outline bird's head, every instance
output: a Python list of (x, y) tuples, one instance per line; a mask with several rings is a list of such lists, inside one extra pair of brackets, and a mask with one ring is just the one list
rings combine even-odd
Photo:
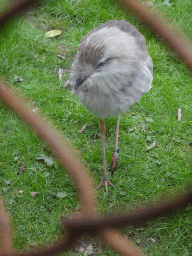
[[(127, 83), (127, 75), (132, 73), (132, 69), (134, 69), (134, 63), (137, 63), (135, 56), (137, 52), (136, 45), (133, 37), (130, 36), (116, 27), (111, 28), (107, 28), (107, 27), (100, 30), (90, 34), (91, 35), (87, 34), (82, 40), (77, 53), (73, 62), (70, 73), (70, 83), (72, 87), (72, 93), (78, 93), (80, 91), (86, 92), (90, 90), (97, 92), (106, 94), (110, 94), (110, 89), (117, 90), (120, 90), (124, 83)], [(130, 68), (128, 67), (130, 62)]]

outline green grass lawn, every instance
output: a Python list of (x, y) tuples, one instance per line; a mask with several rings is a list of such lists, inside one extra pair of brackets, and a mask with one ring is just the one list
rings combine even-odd
[[(0, 44), (0, 73), (12, 86), (29, 97), (34, 105), (46, 115), (74, 145), (95, 182), (95, 186), (100, 183), (103, 172), (101, 145), (98, 124), (98, 119), (91, 114), (81, 105), (76, 97), (70, 94), (70, 89), (62, 90), (63, 83), (69, 76), (68, 71), (82, 37), (89, 31), (101, 23), (114, 19), (125, 19), (134, 25), (145, 36), (148, 49), (154, 63), (154, 77), (153, 86), (149, 93), (143, 96), (140, 102), (136, 104), (125, 114), (121, 115), (119, 142), (120, 149), (118, 170), (110, 180), (115, 186), (114, 190), (110, 188), (110, 198), (107, 198), (103, 188), (98, 193), (98, 203), (101, 213), (108, 213), (123, 207), (133, 208), (136, 204), (161, 199), (178, 189), (182, 190), (192, 179), (191, 159), (192, 149), (192, 95), (191, 91), (192, 79), (190, 72), (182, 62), (177, 59), (176, 55), (157, 38), (136, 18), (117, 6), (113, 1), (105, 0), (82, 0), (76, 1), (70, 0), (62, 1), (50, 0), (34, 9), (8, 23), (1, 31)], [(20, 251), (33, 248), (59, 238), (61, 231), (58, 220), (61, 215), (65, 216), (77, 211), (79, 207), (77, 190), (66, 173), (55, 159), (48, 147), (20, 120), (0, 103), (0, 196), (3, 200), (9, 212), (13, 228), (13, 238), (15, 247)], [(185, 256), (192, 255), (192, 206), (169, 217), (163, 217), (153, 221), (148, 221), (144, 226), (130, 227), (123, 227), (119, 229), (127, 237), (132, 238), (147, 255)], [(192, 41), (192, 0), (155, 0), (150, 2), (154, 9), (159, 8), (163, 11), (165, 15), (182, 28)], [(107, 118), (106, 123), (106, 159), (109, 166), (114, 145), (116, 118)], [(55, 38), (46, 38), (45, 33), (52, 29), (62, 30), (62, 34)], [(96, 245), (100, 248), (100, 255), (118, 255), (107, 247), (100, 245)], [(58, 67), (67, 69), (61, 82), (58, 78)], [(182, 108), (182, 119), (178, 123), (177, 118), (178, 107)], [(155, 139), (158, 145), (150, 150), (145, 150)], [(88, 125), (81, 135), (77, 132), (86, 122)], [(64, 61), (56, 55), (60, 53), (65, 56)], [(32, 199), (30, 192), (39, 192)], [(74, 252), (64, 255), (82, 255)], [(43, 160), (36, 159), (43, 153)], [(15, 76), (23, 79), (19, 83)], [(133, 133), (128, 130), (135, 127)], [(62, 50), (57, 47), (63, 45)], [(145, 123), (145, 131), (142, 130)]]

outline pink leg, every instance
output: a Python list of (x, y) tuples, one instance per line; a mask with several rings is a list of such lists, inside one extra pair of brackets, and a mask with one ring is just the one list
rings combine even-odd
[(118, 115), (117, 120), (116, 131), (115, 146), (113, 152), (111, 161), (110, 166), (111, 175), (113, 175), (117, 168), (118, 162), (118, 151), (119, 153), (118, 146), (118, 141), (119, 127), (120, 119), (120, 115)]
[(104, 175), (101, 182), (98, 187), (99, 188), (104, 185), (105, 187), (105, 189), (108, 197), (108, 186), (112, 186), (113, 188), (113, 184), (109, 181), (108, 174), (106, 170), (106, 166), (105, 149), (105, 133), (106, 129), (105, 127), (105, 123), (103, 119), (100, 119), (99, 121), (99, 125), (101, 136), (102, 147), (103, 161)]

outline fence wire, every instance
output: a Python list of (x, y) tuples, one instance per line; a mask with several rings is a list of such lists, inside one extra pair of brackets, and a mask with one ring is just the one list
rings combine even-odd
[[(104, 241), (112, 248), (122, 255), (137, 256), (144, 254), (129, 240), (116, 231), (114, 228), (124, 225), (133, 225), (147, 221), (147, 220), (172, 213), (179, 209), (184, 208), (190, 203), (192, 203), (192, 191), (190, 187), (183, 195), (176, 195), (162, 204), (151, 207), (142, 207), (135, 212), (123, 214), (119, 213), (109, 217), (98, 217), (94, 208), (95, 202), (95, 192), (91, 180), (86, 172), (85, 168), (72, 149), (58, 130), (46, 122), (44, 117), (32, 111), (21, 99), (13, 88), (4, 85), (6, 84), (1, 78), (0, 83), (0, 100), (26, 122), (50, 147), (53, 152), (58, 158), (61, 163), (71, 175), (79, 190), (80, 198), (82, 206), (82, 210), (77, 216), (69, 218), (63, 221), (63, 225), (67, 231), (65, 235), (58, 241), (51, 245), (20, 253), (14, 250), (11, 240), (11, 230), (7, 214), (2, 203), (0, 203), (0, 255), (5, 256), (11, 255), (28, 256), (53, 255), (56, 253), (67, 251), (74, 245), (81, 236), (87, 233), (99, 237), (102, 242)], [(166, 41), (178, 55), (187, 65), (192, 70), (192, 48), (191, 44), (182, 33), (174, 29), (163, 19), (158, 15), (153, 13), (150, 9), (145, 7), (137, 1), (119, 0), (127, 9), (135, 14), (149, 26), (154, 31)], [(39, 1), (33, 0), (23, 0), (19, 1), (11, 1), (15, 2), (10, 9), (1, 15), (0, 20), (0, 26), (6, 25), (9, 20), (22, 11), (26, 10), (26, 8)]]

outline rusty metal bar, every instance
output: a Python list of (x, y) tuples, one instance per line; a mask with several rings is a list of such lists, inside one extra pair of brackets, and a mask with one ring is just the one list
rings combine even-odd
[(147, 7), (135, 0), (118, 0), (118, 2), (122, 3), (127, 10), (130, 11), (138, 17), (144, 22), (154, 31), (167, 42), (183, 61), (187, 64), (190, 69), (192, 69), (192, 45), (190, 41), (190, 40), (186, 38), (188, 37), (180, 30), (178, 28), (176, 32), (176, 26), (171, 26), (168, 21), (166, 21), (165, 17), (161, 18), (158, 14), (153, 11), (152, 11), (150, 7)]
[[(72, 156), (73, 152), (72, 151), (61, 136), (58, 131), (56, 132), (50, 125), (48, 126), (46, 122), (42, 120), (39, 114), (32, 112), (23, 101), (14, 94), (12, 89), (10, 90), (4, 86), (0, 85), (0, 99), (15, 112), (26, 121), (26, 123), (36, 130), (42, 139), (43, 139), (50, 145), (54, 152), (59, 158), (62, 164), (70, 171), (73, 176), (74, 181), (77, 183), (80, 192), (81, 200), (83, 207), (80, 216), (87, 220), (91, 219), (95, 216), (94, 207), (94, 193), (91, 187), (91, 182), (85, 174), (83, 174), (83, 168), (79, 161)], [(73, 236), (69, 236), (68, 240), (63, 242), (62, 241), (51, 246), (36, 249), (29, 252), (17, 253), (12, 255), (28, 256), (35, 255), (35, 256), (44, 255), (52, 255), (59, 251), (65, 251), (69, 249), (76, 240), (81, 235), (83, 231), (74, 232), (72, 231)], [(130, 254), (129, 251), (130, 244), (131, 242), (126, 239), (124, 242), (124, 250), (127, 251), (127, 255), (132, 256), (135, 254)], [(113, 231), (111, 237), (110, 234), (111, 231), (108, 231), (108, 240), (117, 232)], [(119, 251), (118, 247), (114, 243), (113, 247), (118, 251)], [(134, 247), (131, 251), (135, 251)], [(140, 255), (138, 251), (136, 255)], [(71, 232), (68, 233), (71, 234)]]
[(82, 210), (86, 213), (93, 214), (94, 210), (94, 203), (95, 195), (94, 191), (92, 187), (92, 183), (84, 167), (77, 157), (74, 157), (74, 152), (68, 142), (64, 138), (60, 132), (55, 130), (49, 123), (49, 126), (45, 120), (37, 113), (31, 111), (22, 101), (17, 95), (16, 97), (16, 92), (13, 93), (13, 89), (11, 90), (2, 85), (2, 81), (0, 79), (0, 98), (2, 102), (3, 102), (15, 112), (32, 128), (34, 129), (43, 140), (47, 142), (47, 143), (58, 157), (62, 165), (69, 171), (78, 187), (83, 208)]
[(169, 198), (169, 202), (164, 203), (158, 206), (156, 205), (153, 207), (142, 207), (141, 209), (134, 212), (130, 214), (120, 215), (113, 217), (100, 218), (94, 217), (91, 221), (91, 218), (89, 222), (87, 219), (77, 217), (73, 219), (68, 219), (63, 222), (63, 225), (70, 230), (84, 230), (86, 231), (91, 230), (95, 230), (102, 227), (108, 228), (113, 227), (118, 227), (124, 225), (137, 225), (150, 219), (154, 219), (158, 217), (166, 215), (171, 214), (177, 210), (178, 210), (182, 209), (186, 207), (191, 203), (192, 203), (192, 190), (190, 190), (190, 191), (183, 195), (184, 196), (179, 196), (171, 199), (171, 201)]
[(0, 239), (1, 237), (0, 246), (0, 255), (6, 254), (11, 255), (12, 251), (11, 231), (11, 230), (8, 217), (3, 205), (1, 201), (0, 204)]
[(105, 229), (101, 229), (98, 233), (98, 235), (101, 241), (104, 242), (112, 248), (117, 251), (122, 255), (135, 256), (144, 256), (143, 252), (137, 247), (131, 241), (127, 239), (121, 234), (117, 232), (115, 232), (111, 229), (109, 229), (103, 228)]
[(1, 14), (0, 19), (0, 28), (16, 15), (24, 11), (29, 7), (36, 4), (38, 2), (43, 1), (41, 0), (19, 0), (17, 1), (12, 1), (12, 5), (9, 8), (5, 13)]
[(68, 232), (65, 239), (62, 239), (56, 242), (52, 245), (50, 246), (46, 246), (38, 248), (26, 252), (18, 253), (20, 252), (15, 252), (10, 255), (12, 256), (50, 256), (55, 254), (58, 253), (70, 250), (72, 246), (76, 245), (75, 244), (78, 240), (80, 236), (84, 233), (80, 232)]
[[(46, 141), (54, 152), (58, 157), (62, 164), (72, 174), (73, 178), (79, 189), (80, 194), (80, 198), (83, 206), (80, 214), (76, 218), (82, 218), (87, 221), (92, 220), (96, 216), (94, 208), (94, 191), (91, 185), (91, 181), (88, 177), (82, 165), (79, 160), (75, 159), (73, 155), (74, 153), (69, 145), (59, 133), (59, 131), (55, 131), (51, 125), (46, 123), (39, 114), (32, 112), (26, 104), (22, 102), (21, 98), (18, 97), (13, 89), (11, 90), (4, 86), (4, 85), (0, 85), (0, 98), (3, 102), (21, 117), (25, 120), (27, 124), (35, 130), (42, 139)], [(80, 235), (84, 234), (87, 231), (81, 230), (75, 231), (75, 233), (72, 229), (69, 233), (74, 235), (69, 236), (68, 240), (46, 247), (19, 254), (17, 253), (12, 255), (28, 256), (35, 255), (35, 256), (44, 255), (52, 255), (57, 252), (60, 251), (68, 250)], [(129, 256), (140, 255), (138, 250), (132, 248), (132, 252), (136, 250), (135, 254), (131, 254), (130, 250), (130, 246), (131, 242), (127, 239), (124, 240), (123, 250), (128, 252), (125, 255)], [(107, 241), (110, 241), (110, 237), (118, 236), (115, 231), (109, 230), (107, 232)], [(119, 250), (118, 243), (110, 242), (116, 250), (120, 252)], [(0, 84), (4, 82), (0, 81)], [(105, 232), (103, 230), (103, 235)], [(95, 233), (95, 230), (92, 232)]]

